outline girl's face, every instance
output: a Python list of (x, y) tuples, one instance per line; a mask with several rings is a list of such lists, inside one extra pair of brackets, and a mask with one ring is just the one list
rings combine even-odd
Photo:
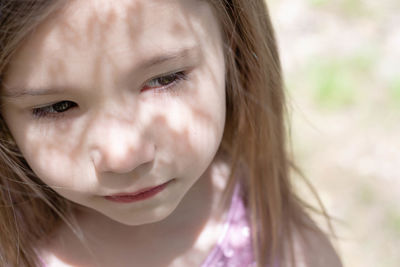
[[(205, 1), (191, 0), (83, 0), (70, 1), (38, 27), (14, 56), (8, 70), (3, 91), (2, 114), (23, 155), (37, 176), (61, 195), (74, 202), (98, 211), (115, 220), (126, 224), (135, 225), (158, 221), (170, 214), (211, 163), (221, 142), (225, 119), (225, 69), (220, 28), (211, 7)], [(141, 195), (140, 200), (125, 196), (133, 193), (166, 184), (159, 193), (159, 188)]]

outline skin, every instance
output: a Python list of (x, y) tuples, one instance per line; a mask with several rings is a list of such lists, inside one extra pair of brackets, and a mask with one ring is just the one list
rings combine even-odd
[[(227, 174), (226, 165), (217, 152), (221, 141), (225, 122), (225, 69), (220, 28), (210, 6), (202, 1), (188, 0), (122, 0), (114, 1), (96, 0), (76, 1), (67, 3), (38, 27), (13, 57), (4, 82), (2, 114), (21, 152), (36, 175), (62, 196), (76, 203), (77, 218), (92, 255), (88, 252), (67, 227), (63, 226), (55, 233), (50, 244), (42, 248), (44, 257), (49, 265), (82, 266), (131, 266), (133, 258), (138, 266), (192, 266), (201, 262), (216, 241), (213, 237), (204, 242), (203, 237), (218, 225), (216, 208), (221, 190), (215, 185), (224, 183)], [(167, 187), (152, 198), (132, 203), (118, 203), (107, 200), (105, 196), (133, 192), (167, 183)], [(169, 78), (161, 83), (159, 77)]]

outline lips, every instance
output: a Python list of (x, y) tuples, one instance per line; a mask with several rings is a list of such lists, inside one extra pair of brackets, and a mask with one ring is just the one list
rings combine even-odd
[(140, 190), (132, 193), (122, 193), (103, 197), (108, 200), (113, 202), (124, 203), (130, 203), (143, 200), (150, 198), (154, 196), (165, 189), (167, 186), (172, 180), (158, 186), (146, 188)]

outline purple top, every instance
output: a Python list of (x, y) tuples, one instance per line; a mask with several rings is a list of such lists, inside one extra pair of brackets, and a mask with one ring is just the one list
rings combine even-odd
[(253, 254), (252, 245), (250, 226), (247, 214), (246, 213), (246, 208), (240, 195), (240, 186), (236, 186), (232, 198), (231, 204), (224, 227), (223, 233), (218, 241), (218, 242), (201, 266), (202, 267), (245, 267), (256, 266)]
[[(232, 198), (231, 204), (229, 209), (224, 227), (223, 232), (215, 246), (200, 267), (252, 267), (256, 265), (253, 255), (251, 235), (250, 226), (244, 203), (240, 194), (240, 186), (236, 186)], [(43, 266), (47, 265), (43, 262)]]

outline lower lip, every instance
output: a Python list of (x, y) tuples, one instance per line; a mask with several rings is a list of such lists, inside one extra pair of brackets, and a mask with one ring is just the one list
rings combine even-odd
[(170, 182), (170, 181), (161, 185), (151, 188), (141, 190), (141, 192), (130, 194), (120, 194), (109, 196), (105, 196), (105, 200), (106, 199), (113, 202), (124, 203), (130, 203), (140, 201), (151, 198), (152, 197), (156, 195), (165, 189)]

